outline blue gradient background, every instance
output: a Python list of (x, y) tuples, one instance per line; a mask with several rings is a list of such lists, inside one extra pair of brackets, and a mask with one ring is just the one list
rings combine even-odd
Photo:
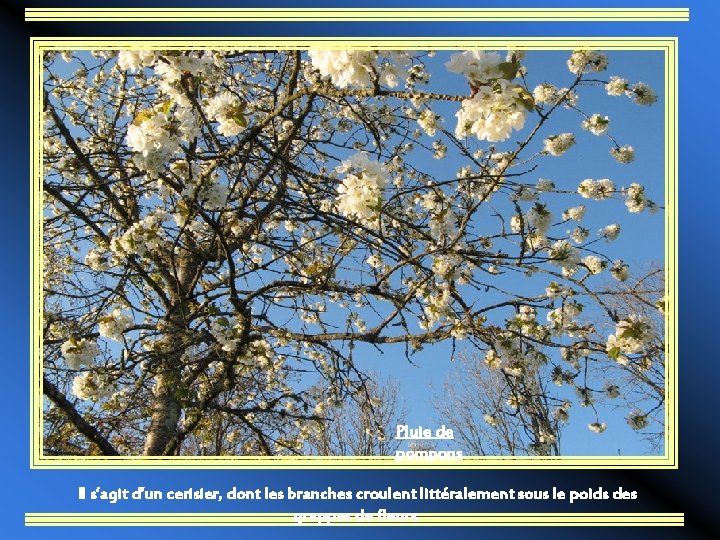
[[(691, 23), (377, 23), (373, 24), (329, 23), (136, 24), (24, 23), (21, 2), (5, 2), (0, 20), (4, 43), (2, 140), (4, 196), (0, 198), (5, 253), (2, 322), (5, 348), (4, 355), (2, 471), (1, 538), (76, 538), (83, 535), (122, 538), (129, 536), (185, 539), (210, 534), (232, 538), (249, 536), (307, 538), (386, 536), (422, 538), (449, 535), (455, 538), (655, 538), (717, 538), (720, 532), (715, 492), (718, 473), (717, 387), (720, 380), (716, 320), (718, 244), (710, 217), (715, 217), (719, 193), (716, 162), (711, 161), (717, 150), (718, 82), (714, 36), (718, 12), (717, 3), (698, 0), (679, 2), (634, 0), (632, 7), (691, 7)], [(29, 297), (28, 56), (30, 36), (179, 36), (183, 35), (262, 36), (330, 35), (347, 36), (679, 36), (680, 153), (679, 208), (680, 220), (679, 471), (446, 471), (126, 470), (29, 470), (29, 328)], [(451, 528), (387, 528), (181, 529), (65, 529), (23, 528), (24, 512), (101, 511), (264, 511), (269, 512), (377, 510), (380, 506), (392, 511), (427, 512), (540, 511), (619, 512), (686, 512), (686, 527), (678, 528)], [(112, 488), (143, 486), (161, 490), (203, 486), (219, 489), (259, 487), (313, 489), (365, 489), (466, 486), (472, 489), (580, 489), (599, 486), (639, 491), (636, 501), (605, 501), (580, 503), (503, 501), (481, 502), (422, 501), (375, 503), (309, 501), (295, 504), (268, 501), (170, 505), (166, 502), (142, 505), (128, 501), (117, 505), (81, 504), (76, 499), (77, 485)], [(571, 7), (572, 3), (547, 1), (541, 2), (513, 2), (513, 6)], [(399, 2), (365, 2), (364, 6), (397, 6)], [(625, 7), (624, 1), (602, 2), (602, 7)], [(483, 5), (479, 2), (452, 2), (453, 7)], [(432, 2), (417, 1), (414, 6), (433, 6)], [(69, 1), (64, 6), (82, 6), (83, 2)], [(272, 2), (276, 6), (297, 5), (291, 2)], [(128, 2), (124, 5), (149, 6), (144, 2)], [(246, 4), (269, 7), (270, 1)], [(52, 3), (34, 1), (33, 8)], [(499, 1), (488, 5), (507, 8)], [(317, 7), (332, 3), (315, 1)], [(190, 5), (176, 0), (172, 5)]]

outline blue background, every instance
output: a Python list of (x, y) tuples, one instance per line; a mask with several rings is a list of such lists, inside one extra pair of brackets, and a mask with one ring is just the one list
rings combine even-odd
[[(719, 375), (716, 321), (718, 244), (714, 223), (718, 198), (717, 164), (711, 160), (717, 152), (718, 88), (715, 39), (718, 5), (707, 1), (663, 2), (634, 0), (632, 7), (691, 7), (691, 23), (375, 23), (227, 23), (129, 23), (25, 23), (21, 2), (5, 2), (0, 23), (4, 43), (2, 136), (4, 197), (0, 198), (4, 246), (2, 327), (4, 334), (4, 377), (2, 465), (2, 538), (72, 538), (85, 534), (114, 538), (128, 535), (191, 538), (207, 533), (235, 537), (259, 534), (271, 538), (286, 534), (296, 538), (360, 538), (370, 535), (418, 538), (449, 534), (458, 538), (605, 538), (609, 537), (716, 538), (720, 532), (715, 492), (718, 478), (717, 390)], [(29, 328), (29, 291), (28, 60), (29, 36), (84, 36), (166, 35), (279, 36), (304, 35), (377, 36), (679, 36), (680, 95), (679, 266), (680, 285), (679, 324), (679, 470), (673, 471), (374, 471), (126, 470), (29, 470)], [(580, 489), (599, 486), (639, 491), (639, 499), (621, 503), (607, 501), (567, 504), (557, 501), (531, 503), (414, 501), (382, 503), (388, 511), (437, 512), (527, 511), (636, 512), (686, 512), (686, 525), (683, 529), (669, 528), (540, 528), (366, 529), (356, 528), (212, 529), (57, 529), (23, 528), (24, 512), (101, 511), (267, 511), (272, 512), (377, 510), (381, 504), (310, 501), (301, 504), (225, 502), (199, 506), (134, 505), (130, 500), (119, 507), (80, 505), (76, 499), (77, 485), (113, 488), (142, 485), (156, 489), (208, 486), (217, 489), (292, 486), (297, 489), (364, 489), (461, 486), (477, 489)], [(570, 2), (513, 2), (513, 6), (572, 6)], [(399, 2), (364, 2), (363, 6), (391, 7)], [(452, 7), (479, 6), (483, 3), (454, 1)], [(602, 2), (602, 7), (625, 7), (625, 2)], [(433, 6), (439, 3), (415, 1), (414, 6)], [(128, 2), (124, 5), (148, 6), (147, 2)], [(34, 1), (33, 8), (51, 3)], [(269, 7), (270, 2), (246, 4)], [(82, 6), (76, 0), (63, 6)], [(312, 6), (332, 5), (318, 0)], [(298, 4), (274, 1), (277, 6)], [(509, 7), (497, 1), (492, 7)], [(172, 5), (190, 5), (176, 0)]]

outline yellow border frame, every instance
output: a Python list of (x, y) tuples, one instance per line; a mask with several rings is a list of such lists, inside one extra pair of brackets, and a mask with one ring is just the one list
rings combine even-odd
[(197, 22), (222, 22), (291, 21), (295, 22), (318, 21), (334, 22), (347, 21), (351, 22), (374, 21), (425, 21), (442, 22), (457, 21), (480, 22), (575, 22), (582, 21), (605, 22), (689, 22), (689, 8), (683, 8), (451, 8), (365, 8), (359, 7), (339, 8), (128, 8), (25, 8), (25, 20), (29, 22), (64, 21), (97, 22), (111, 21), (118, 22), (141, 21), (164, 22), (188, 21)]
[[(84, 513), (25, 513), (25, 526), (181, 526), (185, 527), (200, 526), (300, 526), (304, 527), (317, 526), (490, 526), (684, 526), (684, 513), (522, 513), (416, 513), (416, 520), (401, 521), (381, 520), (376, 518), (360, 520), (350, 519), (319, 523), (297, 523), (295, 514), (289, 513), (103, 513), (88, 512)], [(358, 512), (336, 512), (340, 514), (355, 516)]]
[[(66, 39), (34, 37), (30, 41), (31, 98), (30, 102), (31, 196), (30, 303), (31, 353), (30, 394), (30, 464), (31, 468), (186, 468), (203, 469), (226, 468), (288, 468), (459, 469), (638, 469), (677, 469), (677, 208), (677, 37), (616, 38), (612, 37), (589, 38), (585, 37), (543, 38), (506, 37), (488, 38), (355, 38), (349, 41), (341, 38), (254, 38), (250, 40), (222, 38), (155, 38), (129, 39), (89, 37)], [(236, 48), (240, 42), (244, 48), (302, 49), (313, 48), (344, 49), (366, 49), (371, 46), (386, 49), (433, 49), (437, 50), (479, 48), (493, 49), (568, 50), (579, 48), (607, 50), (660, 50), (665, 52), (665, 261), (668, 306), (666, 312), (666, 360), (665, 453), (658, 456), (465, 457), (462, 461), (448, 464), (423, 462), (400, 464), (392, 456), (372, 457), (168, 457), (44, 456), (42, 452), (42, 368), (42, 292), (42, 84), (42, 53), (47, 50), (134, 49), (209, 49)]]

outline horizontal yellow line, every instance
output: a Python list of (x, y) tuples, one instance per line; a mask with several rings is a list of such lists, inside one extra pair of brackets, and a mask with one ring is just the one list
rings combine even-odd
[(666, 458), (625, 460), (616, 459), (580, 460), (574, 462), (567, 458), (547, 462), (526, 460), (510, 461), (494, 460), (470, 462), (458, 464), (449, 464), (425, 461), (416, 463), (392, 462), (370, 459), (364, 462), (352, 462), (336, 460), (295, 461), (290, 458), (284, 458), (274, 461), (253, 461), (226, 458), (221, 460), (160, 458), (156, 460), (128, 457), (111, 460), (104, 458), (95, 459), (81, 458), (72, 458), (58, 459), (36, 456), (32, 468), (105, 468), (110, 469), (143, 468), (171, 469), (180, 468), (193, 468), (202, 469), (225, 468), (259, 469), (270, 467), (278, 469), (328, 469), (332, 468), (353, 469), (488, 469), (516, 469), (520, 468), (537, 469), (588, 469), (655, 468), (676, 468), (675, 462)]
[(168, 8), (140, 8), (128, 9), (106, 8), (25, 8), (25, 21), (128, 21), (132, 20), (141, 21), (299, 21), (319, 20), (326, 21), (455, 21), (531, 21), (535, 20), (580, 21), (689, 21), (689, 8), (415, 8), (409, 9), (387, 8), (189, 8), (180, 9)]
[[(684, 525), (684, 513), (425, 513), (415, 514), (415, 519), (382, 519), (376, 514), (368, 514), (372, 518), (365, 520), (356, 520), (354, 512), (336, 513), (337, 520), (325, 519), (322, 524), (343, 525), (405, 525), (428, 526), (451, 525), (465, 526), (472, 525), (504, 526), (513, 525), (530, 525), (545, 526), (554, 525), (617, 526), (680, 526)], [(297, 515), (293, 513), (25, 513), (25, 526), (131, 526), (135, 525), (152, 526), (172, 525), (179, 526), (199, 526), (298, 525)], [(302, 525), (317, 525), (317, 518), (312, 520), (309, 515)]]
[(505, 457), (483, 458), (465, 458), (460, 462), (424, 461), (411, 462), (405, 461), (397, 461), (392, 457), (338, 457), (314, 456), (270, 458), (266, 457), (227, 457), (219, 456), (193, 457), (189, 456), (181, 458), (163, 457), (150, 458), (141, 456), (113, 457), (105, 457), (43, 456), (35, 453), (31, 468), (102, 468), (113, 469), (136, 468), (156, 468), (160, 469), (187, 468), (207, 469), (220, 468), (235, 468), (256, 469), (270, 467), (280, 469), (292, 469), (296, 468), (315, 469), (340, 468), (347, 469), (486, 469), (516, 469), (520, 468), (545, 469), (605, 469), (638, 468), (677, 468), (677, 463), (669, 456), (656, 456), (640, 457), (620, 456), (614, 457), (562, 456), (555, 458), (517, 458)]
[[(423, 512), (414, 514), (420, 517), (490, 517), (494, 518), (511, 517), (554, 517), (558, 518), (575, 517), (623, 517), (658, 518), (662, 517), (675, 518), (684, 518), (684, 512)], [(26, 512), (24, 517), (81, 517), (86, 516), (109, 517), (117, 516), (138, 517), (261, 517), (270, 518), (293, 517), (298, 513), (290, 512)]]
[(206, 36), (180, 37), (154, 36), (132, 37), (82, 36), (66, 38), (36, 36), (32, 38), (34, 42), (39, 42), (53, 48), (69, 43), (96, 43), (104, 45), (114, 44), (118, 47), (134, 44), (157, 43), (167, 46), (177, 44), (199, 47), (206, 43), (221, 43), (266, 46), (274, 43), (282, 45), (291, 44), (319, 43), (344, 45), (351, 44), (381, 46), (388, 43), (419, 47), (438, 46), (455, 46), (459, 47), (509, 44), (528, 47), (532, 47), (555, 44), (570, 47), (597, 44), (628, 45), (646, 44), (650, 46), (665, 45), (675, 42), (677, 38), (664, 36), (644, 37), (598, 37), (576, 36), (554, 37), (528, 37), (524, 36), (480, 37), (467, 36), (445, 37), (406, 36), (399, 37), (381, 36), (369, 36), (347, 37), (339, 36), (318, 37), (298, 36), (276, 37), (226, 37)]

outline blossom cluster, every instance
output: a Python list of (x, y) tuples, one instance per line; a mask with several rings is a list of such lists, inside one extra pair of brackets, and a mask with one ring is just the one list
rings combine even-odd
[(245, 130), (246, 121), (242, 113), (245, 108), (244, 103), (236, 94), (226, 91), (218, 94), (209, 100), (206, 109), (206, 114), (211, 118), (220, 124), (218, 130), (219, 133), (226, 136), (234, 136)]
[(155, 176), (162, 171), (167, 163), (180, 149), (180, 141), (185, 140), (190, 140), (199, 134), (199, 127), (195, 116), (191, 109), (178, 107), (173, 114), (162, 110), (141, 113), (127, 128), (127, 144), (136, 154), (134, 158), (135, 164), (141, 169)]
[(87, 338), (76, 339), (73, 335), (68, 340), (63, 343), (61, 347), (61, 351), (69, 368), (73, 369), (77, 369), (83, 366), (89, 366), (93, 365), (95, 357), (101, 352), (95, 342)]
[(589, 179), (584, 179), (579, 185), (578, 192), (583, 198), (597, 200), (609, 199), (616, 190), (614, 182), (608, 179), (601, 179), (597, 180)]
[(133, 325), (134, 321), (131, 315), (124, 313), (120, 309), (116, 308), (109, 314), (104, 316), (99, 319), (99, 334), (103, 337), (117, 341), (122, 341), (122, 337), (125, 330)]
[(408, 77), (409, 73), (407, 67), (409, 61), (406, 53), (395, 51), (361, 51), (339, 50), (309, 50), (308, 55), (314, 69), (318, 70), (321, 76), (329, 78), (333, 84), (339, 88), (356, 87), (366, 88), (372, 87), (376, 80), (379, 84), (393, 88), (398, 86), (400, 80)]
[(119, 52), (117, 61), (118, 67), (122, 70), (136, 71), (142, 68), (146, 68), (154, 65), (158, 57), (158, 51), (144, 51), (128, 50)]
[(610, 272), (613, 278), (617, 280), (622, 282), (626, 281), (629, 277), (629, 266), (621, 260), (615, 260), (612, 265)]
[(567, 108), (572, 108), (577, 106), (578, 102), (578, 95), (572, 90), (566, 87), (559, 88), (552, 84), (548, 83), (541, 83), (534, 88), (533, 93), (533, 97), (536, 103), (541, 104), (545, 103), (553, 106), (558, 104), (562, 104)]
[(550, 262), (561, 267), (564, 274), (571, 275), (576, 269), (580, 261), (580, 255), (577, 249), (571, 245), (567, 240), (557, 240), (549, 249)]
[(631, 86), (627, 80), (617, 76), (612, 76), (609, 81), (605, 86), (607, 94), (611, 96), (618, 96), (625, 95), (633, 100), (637, 105), (651, 105), (657, 102), (657, 97), (654, 91), (650, 86), (643, 82), (639, 82)]
[(366, 153), (358, 153), (346, 160), (335, 170), (339, 173), (347, 173), (337, 191), (338, 195), (338, 210), (345, 216), (356, 219), (366, 226), (377, 226), (379, 213), (383, 203), (383, 189), (389, 181), (389, 175), (386, 167), (375, 161), (370, 160)]
[(628, 209), (632, 213), (638, 213), (643, 211), (648, 205), (648, 200), (645, 194), (645, 190), (643, 186), (637, 183), (632, 183), (626, 191), (626, 199), (625, 203)]
[(570, 58), (567, 62), (568, 68), (571, 72), (577, 75), (588, 72), (600, 72), (606, 70), (608, 65), (608, 60), (607, 56), (597, 51), (589, 50), (578, 50), (573, 52)]
[(568, 301), (563, 303), (560, 307), (550, 310), (547, 315), (547, 320), (549, 324), (549, 328), (552, 334), (557, 336), (563, 334), (567, 335), (571, 337), (578, 335), (581, 327), (576, 318), (582, 311), (583, 305), (573, 301)]
[(610, 121), (608, 116), (602, 116), (596, 113), (592, 115), (582, 122), (581, 127), (586, 130), (593, 134), (598, 136), (602, 135), (606, 133), (609, 127)]
[(168, 219), (168, 214), (163, 211), (156, 211), (150, 213), (141, 220), (133, 225), (125, 232), (113, 238), (110, 244), (110, 249), (116, 257), (131, 256), (136, 255), (140, 257), (144, 257), (158, 251), (166, 243), (162, 225), (164, 221)]
[(563, 133), (547, 137), (544, 141), (544, 150), (553, 156), (560, 156), (567, 152), (575, 143), (575, 138), (574, 134), (567, 132), (569, 133)]
[(417, 117), (417, 121), (421, 128), (430, 136), (435, 136), (436, 130), (440, 127), (441, 117), (433, 112), (431, 109), (427, 108), (422, 111)]
[(232, 317), (217, 317), (210, 322), (210, 332), (220, 345), (222, 350), (228, 352), (234, 352), (239, 344), (240, 328), (238, 328), (235, 319)]
[(456, 114), (458, 120), (455, 133), (459, 139), (474, 134), (478, 139), (493, 142), (506, 140), (514, 130), (519, 130), (524, 126), (527, 112), (534, 105), (532, 96), (522, 87), (511, 83), (521, 67), (517, 62), (518, 55), (508, 55), (504, 62), (498, 53), (476, 50), (470, 50), (452, 55), (446, 66), (449, 71), (464, 75), (470, 83), (473, 93), (470, 98), (463, 100), (461, 108)]
[(490, 83), (492, 81), (502, 78), (504, 74), (500, 67), (503, 60), (498, 53), (479, 50), (470, 50), (460, 53), (453, 54), (450, 59), (445, 65), (448, 71), (464, 75), (471, 83), (477, 86)]
[(633, 354), (642, 352), (646, 346), (650, 343), (654, 337), (652, 329), (652, 325), (648, 319), (640, 315), (632, 314), (628, 318), (620, 320), (616, 325), (615, 332), (608, 337), (606, 347), (608, 354), (611, 358), (618, 359), (620, 354)]
[(78, 375), (73, 379), (72, 392), (77, 398), (85, 400), (91, 400), (95, 401), (109, 397), (114, 392), (114, 386), (109, 376), (91, 371), (87, 371)]
[(521, 129), (525, 124), (527, 109), (518, 97), (515, 86), (505, 80), (499, 80), (492, 86), (481, 86), (473, 97), (463, 100), (460, 109), (456, 114), (458, 120), (455, 132), (456, 137), (461, 138), (473, 135), (479, 139), (493, 142), (505, 140), (510, 137), (512, 131)]
[(613, 158), (620, 163), (625, 164), (631, 163), (635, 158), (635, 151), (633, 147), (629, 145), (625, 145), (623, 146), (613, 147), (610, 149), (610, 153)]

